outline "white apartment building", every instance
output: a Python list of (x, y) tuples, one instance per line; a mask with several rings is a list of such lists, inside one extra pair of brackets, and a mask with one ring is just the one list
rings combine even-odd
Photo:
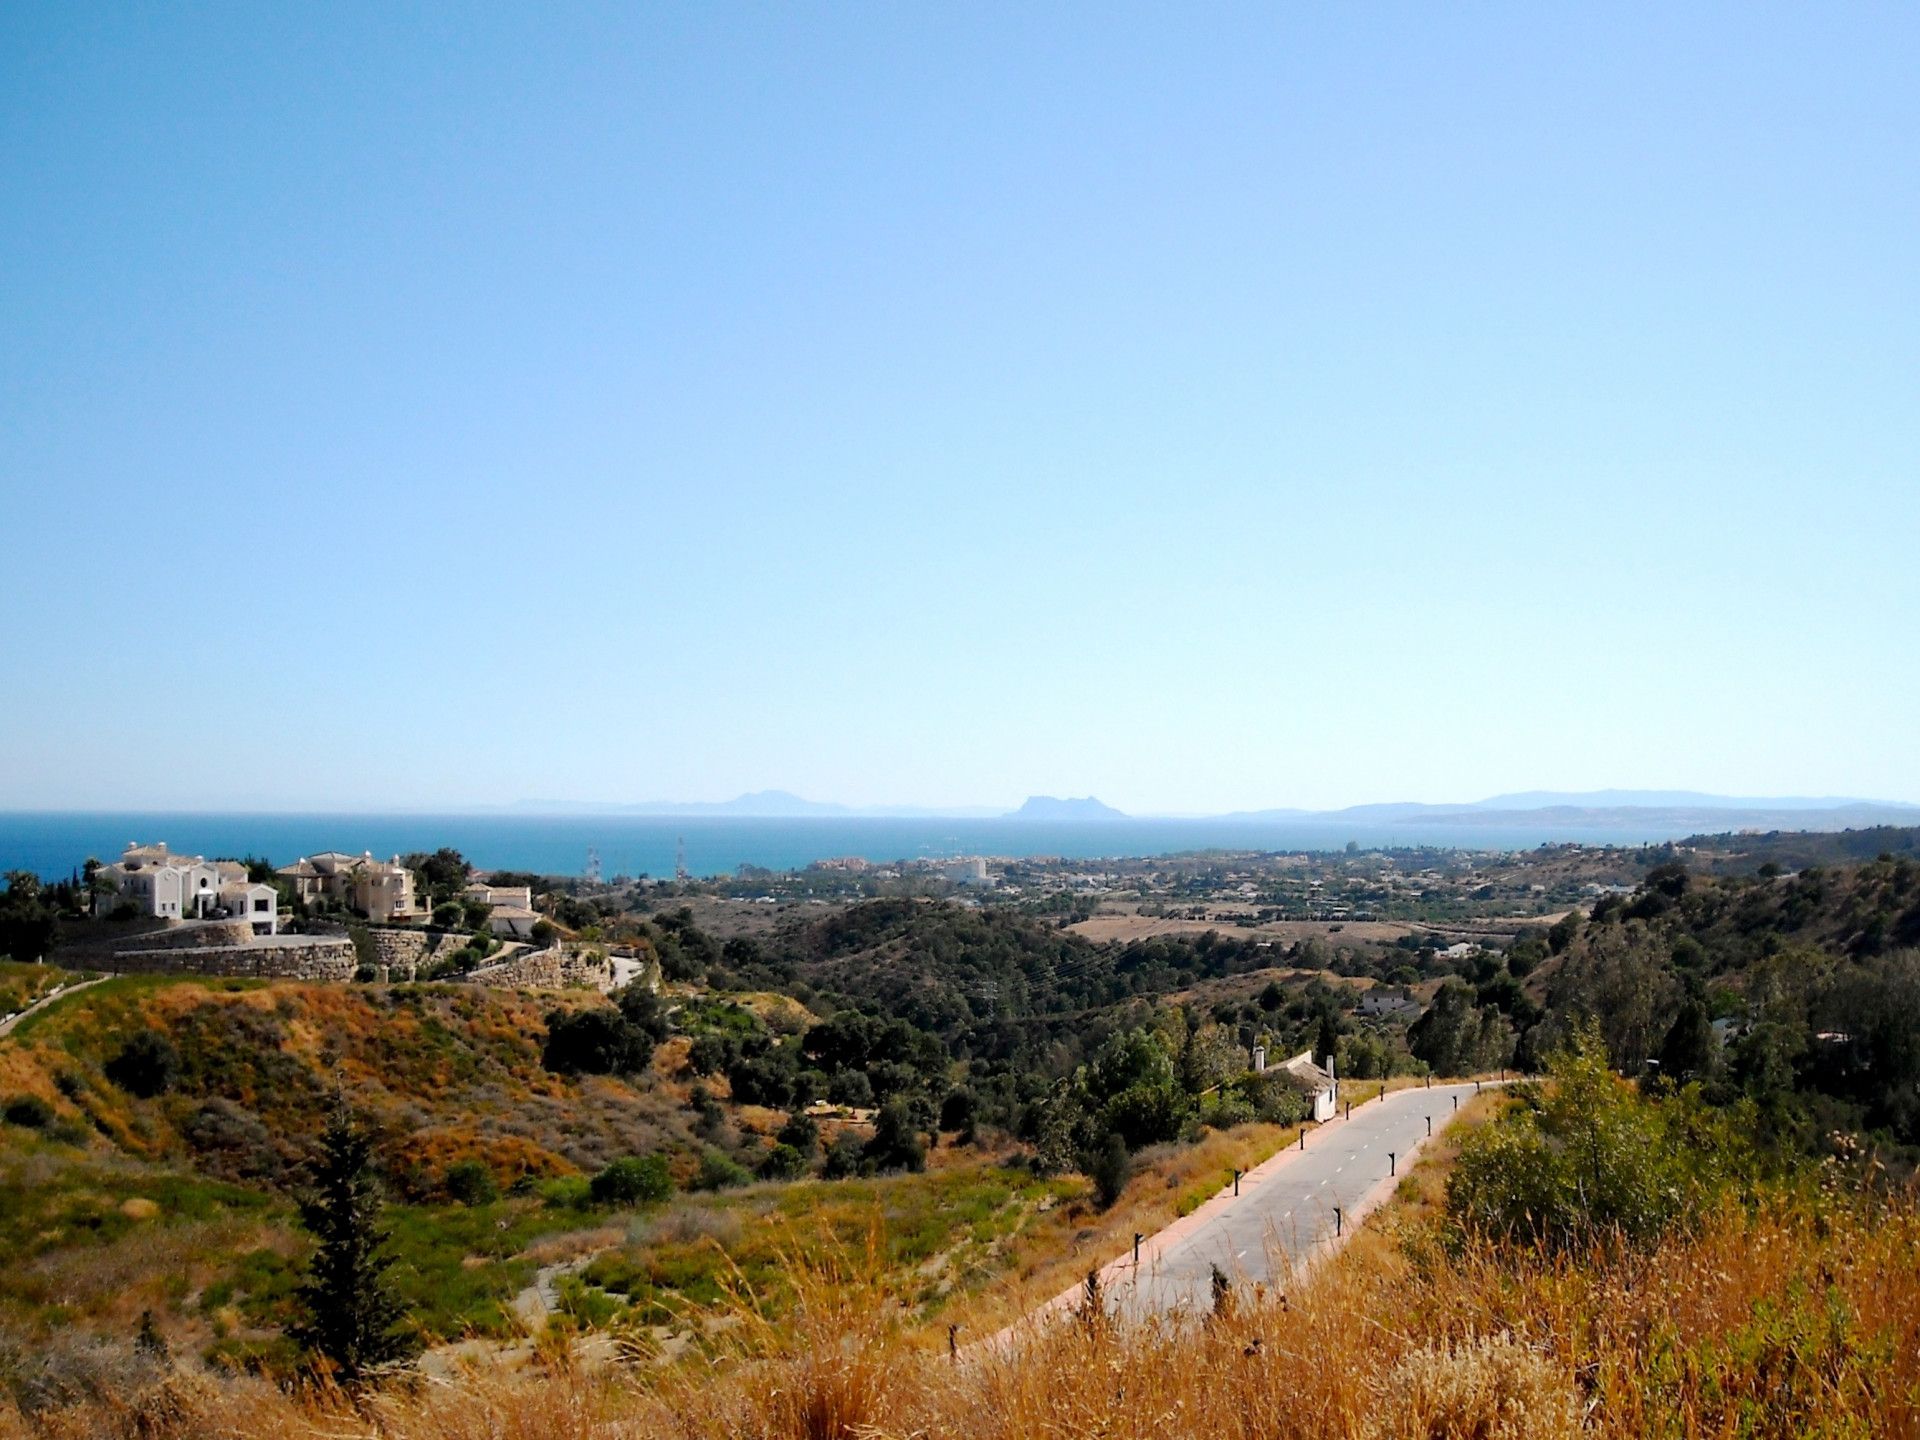
[(948, 862), (943, 868), (945, 877), (950, 883), (964, 887), (989, 887), (993, 883), (984, 857), (963, 857)]

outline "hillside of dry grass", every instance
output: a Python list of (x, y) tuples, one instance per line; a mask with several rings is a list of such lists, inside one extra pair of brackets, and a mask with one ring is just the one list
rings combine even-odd
[[(543, 1177), (595, 1168), (617, 1155), (657, 1149), (688, 1137), (683, 1094), (667, 1081), (633, 1087), (599, 1077), (560, 1077), (543, 1068), (540, 1048), (548, 1010), (598, 1002), (597, 997), (541, 995), (458, 986), (339, 986), (125, 976), (32, 1018), (0, 1053), (0, 1094), (39, 1096), (62, 1122), (82, 1127), (102, 1146), (136, 1157), (185, 1163), (216, 1178), (277, 1183), (299, 1162), (336, 1092), (372, 1124), (389, 1174), (418, 1176), (418, 1193), (426, 1193), (451, 1158), (479, 1157), (505, 1186), (522, 1176)], [(131, 1036), (144, 1030), (166, 1037), (181, 1058), (178, 1077), (163, 1096), (141, 1100), (107, 1079), (104, 1069)]]
[[(1019, 1313), (1020, 1297), (1069, 1284), (1077, 1267), (1119, 1251), (1134, 1228), (1157, 1228), (1280, 1146), (1292, 1131), (1258, 1123), (1143, 1152), (1118, 1202), (1098, 1209), (1082, 1176), (1037, 1177), (1013, 1142), (934, 1148), (927, 1173), (753, 1184), (696, 1190), (717, 1143), (764, 1149), (787, 1113), (728, 1102), (725, 1076), (700, 1078), (685, 1070), (690, 1040), (677, 1034), (659, 1046), (647, 1073), (625, 1078), (554, 1075), (541, 1061), (546, 1012), (600, 1001), (449, 986), (378, 987), (125, 977), (55, 1005), (0, 1049), (0, 1096), (31, 1100), (44, 1117), (0, 1129), (0, 1341), (30, 1353), (64, 1334), (123, 1342), (147, 1316), (181, 1353), (230, 1366), (290, 1366), (282, 1333), (308, 1249), (290, 1199), (317, 1128), (337, 1092), (369, 1123), (390, 1194), (396, 1286), (429, 1340), (513, 1340), (527, 1329), (524, 1295), (550, 1263), (573, 1262), (551, 1287), (561, 1328), (646, 1331), (658, 1345), (702, 1344), (744, 1300), (763, 1318), (783, 1314), (795, 1300), (786, 1272), (867, 1255), (908, 1310), (990, 1329)], [(596, 1201), (586, 1179), (610, 1160), (639, 1153), (668, 1156), (680, 1192), (665, 1210)], [(164, 1091), (142, 1097), (113, 1075), (114, 1060), (135, 1035), (164, 1037), (178, 1063)], [(803, 1024), (806, 1014), (781, 995), (732, 996), (741, 1009)], [(458, 1200), (448, 1189), (455, 1167), (479, 1165), (488, 1189)], [(871, 1125), (823, 1118), (821, 1142), (871, 1134)], [(691, 1016), (708, 1006), (683, 996)]]
[[(0, 1091), (12, 1119), (0, 1129), (0, 1327), (29, 1347), (60, 1331), (125, 1337), (146, 1311), (186, 1351), (244, 1364), (275, 1353), (308, 1244), (294, 1222), (290, 1193), (336, 1093), (369, 1122), (396, 1201), (391, 1213), (402, 1292), (430, 1335), (513, 1334), (512, 1301), (537, 1270), (530, 1249), (553, 1236), (604, 1222), (581, 1177), (624, 1154), (669, 1153), (690, 1177), (699, 1122), (669, 1046), (637, 1081), (554, 1075), (540, 1062), (546, 1012), (599, 1000), (446, 986), (373, 987), (127, 977), (91, 989), (36, 1015), (0, 1047)], [(132, 1035), (163, 1036), (179, 1058), (165, 1092), (142, 1097), (114, 1079), (110, 1068)], [(446, 1185), (460, 1163), (485, 1171), (485, 1193), (458, 1204)]]
[[(947, 1354), (918, 1343), (913, 1321), (856, 1258), (791, 1271), (797, 1304), (777, 1324), (746, 1317), (711, 1361), (658, 1368), (637, 1349), (607, 1367), (581, 1368), (549, 1350), (543, 1363), (512, 1372), (486, 1364), (446, 1382), (390, 1389), (364, 1399), (191, 1374), (152, 1358), (93, 1356), (119, 1383), (25, 1415), (0, 1409), (0, 1437), (311, 1437), (374, 1433), (395, 1440), (627, 1440), (755, 1435), (774, 1440), (853, 1440), (853, 1436), (1017, 1440), (1091, 1435), (1161, 1440), (1413, 1440), (1417, 1437), (1899, 1437), (1920, 1434), (1920, 1209), (1910, 1194), (1872, 1195), (1840, 1177), (1755, 1205), (1726, 1205), (1644, 1247), (1605, 1242), (1551, 1250), (1462, 1237), (1438, 1210), (1440, 1167), (1429, 1163), (1338, 1260), (1198, 1325), (1063, 1321), (1010, 1348)], [(67, 1374), (85, 1373), (87, 1356), (66, 1356)]]

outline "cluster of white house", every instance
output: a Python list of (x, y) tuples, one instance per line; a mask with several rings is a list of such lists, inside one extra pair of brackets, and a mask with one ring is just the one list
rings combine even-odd
[[(150, 845), (130, 844), (118, 862), (102, 867), (99, 874), (112, 888), (111, 895), (103, 895), (100, 909), (130, 902), (144, 915), (171, 920), (245, 919), (257, 935), (277, 934), (279, 893), (273, 885), (250, 881), (245, 865), (171, 853), (163, 842)], [(432, 905), (417, 894), (415, 876), (397, 857), (384, 861), (364, 853), (322, 852), (276, 870), (298, 900), (311, 904), (333, 900), (382, 924), (425, 923)], [(489, 906), (488, 923), (496, 935), (526, 938), (542, 917), (534, 910), (530, 886), (495, 886), (478, 877), (463, 890), (463, 898)]]
[(119, 861), (101, 868), (100, 876), (113, 887), (112, 898), (102, 895), (102, 905), (131, 902), (144, 914), (174, 920), (223, 918), (248, 921), (256, 935), (274, 935), (278, 929), (278, 892), (274, 886), (249, 880), (246, 866), (232, 861), (209, 861), (200, 857), (171, 854), (164, 843), (149, 845), (130, 844)]

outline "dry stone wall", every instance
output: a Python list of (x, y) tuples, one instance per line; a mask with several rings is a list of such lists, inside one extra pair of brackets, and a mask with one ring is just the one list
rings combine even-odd
[(205, 921), (181, 923), (142, 936), (124, 948), (144, 950), (218, 948), (241, 946), (253, 941), (254, 935), (250, 923), (243, 921)]
[(350, 939), (309, 936), (251, 937), (247, 943), (191, 947), (128, 949), (115, 952), (112, 969), (124, 973), (191, 974), (336, 982), (351, 981), (359, 963)]
[(173, 921), (144, 917), (138, 920), (82, 922), (76, 933), (66, 932), (52, 959), (69, 969), (112, 969), (114, 956), (122, 950), (154, 950), (185, 947), (201, 947), (239, 943), (251, 935), (251, 928), (241, 921), (236, 932), (233, 921)]
[(463, 933), (422, 929), (378, 928), (369, 927), (366, 932), (372, 963), (381, 979), (396, 982), (416, 980), (419, 970), (430, 961), (450, 954), (466, 945), (470, 937)]
[(613, 987), (612, 961), (598, 951), (572, 951), (561, 945), (545, 949), (520, 953), (502, 962), (476, 969), (467, 978), (470, 983), (505, 988), (542, 989), (590, 988), (605, 992)]

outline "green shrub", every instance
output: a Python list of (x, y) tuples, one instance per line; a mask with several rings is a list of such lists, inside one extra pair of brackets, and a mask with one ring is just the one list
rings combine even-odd
[(443, 1178), (443, 1185), (450, 1198), (463, 1205), (470, 1206), (490, 1203), (498, 1198), (499, 1190), (491, 1170), (480, 1160), (469, 1158), (454, 1162), (448, 1167)]
[(586, 1176), (568, 1175), (537, 1183), (537, 1192), (542, 1203), (549, 1207), (559, 1209), (585, 1209), (594, 1203), (590, 1181)]
[(805, 1176), (808, 1167), (806, 1156), (794, 1146), (786, 1143), (776, 1143), (762, 1160), (759, 1167), (759, 1174), (764, 1179), (780, 1181), (790, 1181)]
[(1240, 1124), (1252, 1122), (1256, 1117), (1254, 1107), (1242, 1092), (1223, 1086), (1216, 1094), (1202, 1103), (1201, 1118), (1204, 1123), (1217, 1129), (1228, 1129)]
[(698, 1172), (691, 1188), (697, 1190), (718, 1190), (732, 1188), (749, 1183), (753, 1177), (750, 1172), (726, 1155), (716, 1150), (708, 1150), (703, 1154)]
[(842, 1132), (827, 1150), (823, 1174), (826, 1179), (840, 1179), (857, 1175), (861, 1172), (863, 1161), (863, 1147), (859, 1137), (849, 1132)]
[(1609, 1071), (1604, 1044), (1590, 1026), (1577, 1034), (1573, 1046), (1549, 1059), (1549, 1082), (1518, 1110), (1467, 1136), (1447, 1185), (1448, 1211), (1462, 1227), (1494, 1237), (1567, 1248), (1615, 1237), (1636, 1244), (1651, 1243), (1673, 1228), (1691, 1226), (1727, 1194), (1748, 1188), (1758, 1175), (1758, 1158), (1740, 1123), (1744, 1112), (1713, 1111), (1691, 1089), (1647, 1099)]
[(1101, 1115), (1107, 1127), (1121, 1136), (1128, 1147), (1134, 1149), (1176, 1139), (1186, 1115), (1186, 1098), (1172, 1081), (1132, 1084), (1106, 1102)]
[(776, 1136), (777, 1143), (789, 1146), (799, 1152), (804, 1159), (809, 1159), (819, 1151), (820, 1145), (819, 1126), (813, 1118), (802, 1111), (797, 1111), (790, 1115)]
[(665, 1160), (658, 1156), (622, 1158), (614, 1161), (593, 1177), (590, 1187), (591, 1198), (597, 1205), (633, 1206), (664, 1201), (673, 1193), (673, 1183)]
[(653, 1046), (649, 1038), (635, 1030), (618, 1011), (610, 1007), (596, 1007), (569, 1014), (558, 1010), (548, 1016), (548, 1034), (543, 1050), (543, 1062), (549, 1070), (562, 1074), (629, 1074), (645, 1068), (650, 1059)]
[(646, 1069), (656, 1045), (672, 1031), (663, 1006), (654, 993), (645, 985), (630, 985), (617, 994), (613, 1007), (596, 1007), (571, 1013), (557, 1009), (547, 1016), (548, 1030), (542, 1057), (546, 1068), (560, 1074), (631, 1074)]
[(54, 1116), (53, 1108), (41, 1097), (30, 1095), (10, 1097), (0, 1109), (0, 1118), (8, 1123), (29, 1129), (44, 1130), (52, 1123)]
[(131, 1095), (144, 1099), (153, 1098), (172, 1090), (180, 1071), (180, 1057), (171, 1040), (156, 1030), (141, 1030), (134, 1034), (123, 1047), (103, 1068), (108, 1080)]

